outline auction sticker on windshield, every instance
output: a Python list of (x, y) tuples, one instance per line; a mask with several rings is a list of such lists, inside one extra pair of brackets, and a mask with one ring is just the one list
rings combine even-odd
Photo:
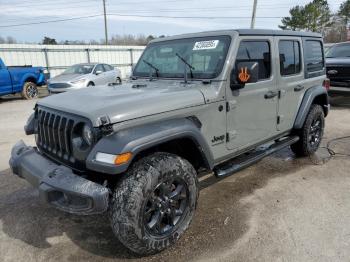
[(204, 41), (196, 42), (194, 45), (193, 50), (199, 50), (214, 49), (216, 48), (219, 42), (219, 40), (207, 40), (209, 41)]

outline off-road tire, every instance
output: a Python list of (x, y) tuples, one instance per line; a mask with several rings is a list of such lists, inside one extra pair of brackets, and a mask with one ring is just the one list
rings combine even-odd
[(32, 82), (25, 82), (23, 86), (22, 92), (21, 94), (24, 99), (29, 100), (37, 98), (39, 94), (39, 92), (36, 84)]
[[(159, 152), (145, 157), (135, 162), (125, 175), (125, 178), (117, 185), (113, 194), (109, 211), (109, 215), (113, 231), (116, 236), (123, 245), (135, 253), (142, 255), (150, 255), (161, 251), (172, 245), (176, 242), (189, 226), (192, 220), (196, 206), (199, 192), (197, 174), (192, 165), (186, 160), (178, 156), (172, 154)], [(165, 181), (171, 181), (175, 178), (185, 182), (187, 187), (188, 199), (186, 208), (175, 226), (167, 234), (156, 236), (150, 233), (145, 222), (145, 208), (151, 196), (154, 196), (154, 190)]]
[[(296, 131), (298, 136), (299, 134), (300, 140), (296, 143), (290, 146), (295, 155), (300, 157), (309, 156), (316, 152), (320, 145), (323, 136), (325, 123), (324, 115), (324, 111), (320, 105), (315, 104), (311, 106), (311, 107), (304, 124), (302, 129)], [(311, 127), (315, 121), (320, 120), (320, 131), (318, 135), (319, 137), (318, 141), (314, 145), (310, 141), (311, 131)]]

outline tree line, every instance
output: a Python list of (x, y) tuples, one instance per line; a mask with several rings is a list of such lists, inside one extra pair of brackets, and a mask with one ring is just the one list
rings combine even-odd
[[(152, 40), (156, 38), (156, 36), (150, 35), (146, 36), (142, 34), (137, 35), (127, 34), (125, 35), (114, 35), (108, 40), (108, 44), (113, 45), (128, 45), (143, 46), (148, 44)], [(56, 44), (65, 45), (105, 45), (105, 39), (97, 40), (92, 39), (88, 41), (80, 40), (66, 40), (58, 41), (54, 38), (49, 37), (45, 36), (39, 44), (52, 45), (58, 45)], [(0, 36), (0, 44), (13, 44), (17, 43), (16, 39), (10, 36), (6, 37)], [(162, 36), (157, 37), (164, 37), (164, 35), (160, 35)]]
[(322, 33), (324, 36), (325, 42), (335, 42), (346, 41), (347, 37), (347, 31), (350, 21), (350, 0), (345, 0), (340, 6), (338, 12), (332, 13), (327, 0), (314, 0), (305, 5), (299, 5), (292, 7), (289, 11), (290, 16), (282, 18), (280, 28), (286, 30), (310, 31)]

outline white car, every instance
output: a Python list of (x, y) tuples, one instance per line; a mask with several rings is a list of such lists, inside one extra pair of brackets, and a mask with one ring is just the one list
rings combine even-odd
[(112, 66), (107, 64), (93, 63), (83, 63), (74, 65), (66, 69), (63, 73), (52, 78), (48, 80), (48, 88), (50, 93), (56, 93), (88, 87), (90, 86), (105, 85), (113, 83), (121, 84), (121, 74), (120, 70)]

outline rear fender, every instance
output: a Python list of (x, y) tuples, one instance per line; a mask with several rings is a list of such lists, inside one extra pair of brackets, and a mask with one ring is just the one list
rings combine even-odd
[(316, 103), (321, 105), (322, 106), (324, 110), (325, 116), (327, 116), (329, 111), (329, 99), (327, 91), (323, 86), (314, 86), (316, 87), (309, 88), (305, 93), (301, 104), (293, 127), (294, 129), (298, 129), (302, 128), (312, 104)]

